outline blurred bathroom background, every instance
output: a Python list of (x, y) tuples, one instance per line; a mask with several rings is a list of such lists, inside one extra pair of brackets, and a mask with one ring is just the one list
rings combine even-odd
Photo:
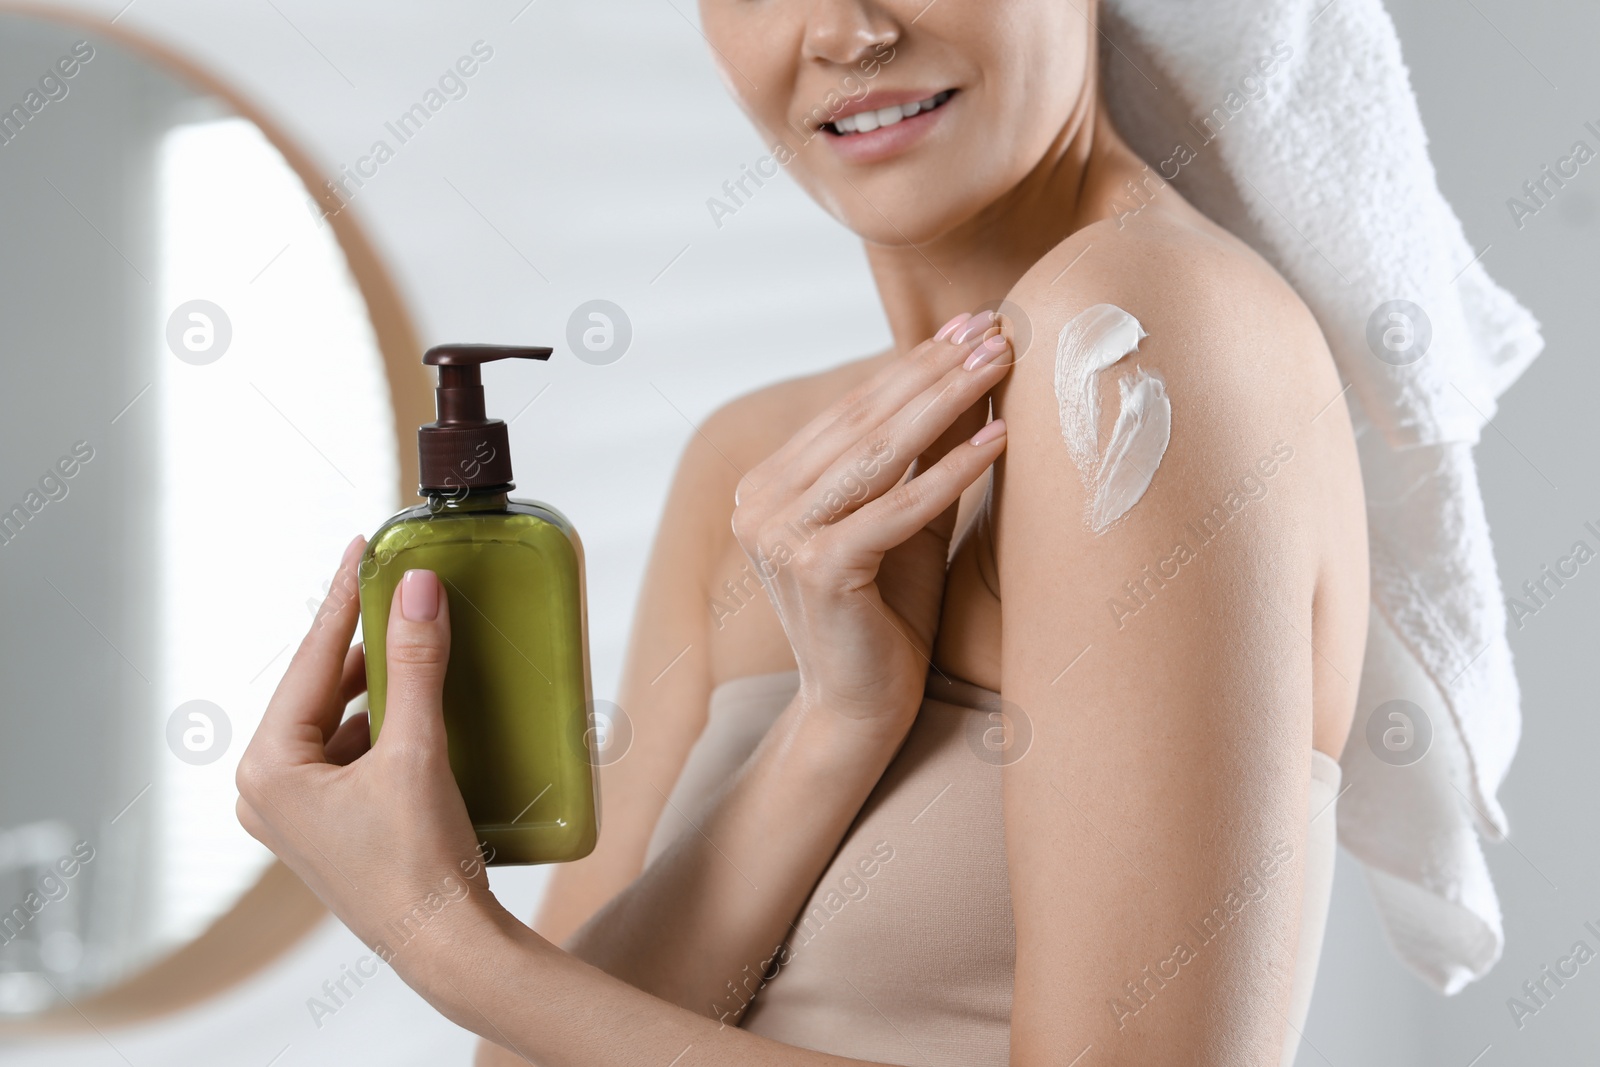
[[(0, 338), (8, 387), (0, 438), (0, 511), (40, 485), (46, 502), (0, 550), (0, 589), (10, 610), (1, 626), (0, 904), (22, 896), (82, 839), (94, 844), (24, 936), (0, 945), (0, 1017), (25, 1014), (59, 990), (89, 989), (196, 937), (263, 873), (270, 857), (232, 822), (232, 769), (344, 543), (393, 512), (411, 433), (389, 409), (383, 348), (339, 244), (290, 167), (254, 125), (114, 49), (99, 50), (0, 158)], [(393, 278), (420, 343), (490, 341), (556, 345), (550, 365), (496, 367), (490, 397), (511, 427), (520, 494), (556, 504), (585, 537), (595, 697), (614, 700), (625, 636), (648, 544), (676, 458), (697, 420), (747, 390), (880, 349), (889, 340), (859, 245), (782, 174), (728, 193), (768, 152), (718, 84), (691, 0), (203, 3), (199, 0), (111, 0), (38, 5), (106, 20), (154, 40), (238, 90), (328, 175)], [(1581, 139), (1600, 149), (1600, 8), (1577, 0), (1391, 0), (1443, 185), (1488, 269), (1543, 321), (1547, 352), (1505, 398), (1477, 453), (1502, 581), (1512, 595), (1600, 524), (1599, 328), (1600, 162), (1583, 166), (1530, 214), (1507, 205)], [(1526, 726), (1503, 796), (1513, 838), (1487, 850), (1505, 916), (1505, 956), (1487, 978), (1445, 999), (1405, 971), (1388, 948), (1359, 873), (1342, 863), (1300, 1065), (1462, 1067), (1589, 1062), (1600, 1043), (1600, 963), (1580, 969), (1535, 1016), (1516, 1020), (1506, 1002), (1600, 923), (1600, 716), (1600, 564), (1592, 565), (1512, 629)], [(267, 967), (217, 996), (150, 1023), (0, 1041), (0, 1065), (466, 1064), (475, 1038), (436, 1014), (385, 969), (327, 1016), (307, 1004), (367, 950), (334, 920), (325, 919)], [(11, 21), (0, 4), (0, 104), (8, 108), (95, 30)], [(492, 886), (521, 915), (534, 910), (546, 871), (495, 869)], [(390, 130), (466, 56), (473, 67), (402, 141)], [(560, 358), (597, 326), (627, 340), (604, 359)], [(156, 340), (127, 358), (130, 326)]]

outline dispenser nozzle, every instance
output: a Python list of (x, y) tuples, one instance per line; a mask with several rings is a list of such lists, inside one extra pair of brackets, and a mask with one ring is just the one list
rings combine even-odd
[(445, 344), (428, 349), (422, 363), (439, 367), (439, 379), (436, 388), (436, 421), (419, 428), (420, 487), (422, 491), (448, 491), (487, 487), (510, 487), (512, 477), (507, 429), (501, 420), (487, 418), (480, 369), (484, 363), (511, 358), (549, 360), (552, 348), (479, 344)]

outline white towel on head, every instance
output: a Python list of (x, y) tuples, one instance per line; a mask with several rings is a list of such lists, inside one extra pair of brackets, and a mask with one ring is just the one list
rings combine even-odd
[[(1129, 143), (1190, 201), (1255, 248), (1293, 285), (1319, 320), (1340, 371), (1356, 427), (1368, 502), (1373, 611), (1355, 725), (1342, 762), (1347, 786), (1339, 808), (1340, 841), (1364, 864), (1387, 930), (1400, 956), (1435, 987), (1451, 994), (1488, 971), (1504, 947), (1500, 911), (1476, 832), (1500, 839), (1508, 827), (1496, 795), (1520, 735), (1519, 693), (1505, 631), (1506, 616), (1471, 449), (1501, 394), (1543, 348), (1537, 322), (1490, 278), (1440, 191), (1394, 26), (1380, 0), (1106, 0), (1101, 6), (1102, 66), (1108, 110)], [(1406, 752), (1378, 751), (1367, 740), (1367, 716), (1393, 699), (1374, 735), (1382, 739), (1393, 709), (1408, 710), (1415, 754), (1425, 733), (1433, 735), (1425, 756), (1402, 767)]]

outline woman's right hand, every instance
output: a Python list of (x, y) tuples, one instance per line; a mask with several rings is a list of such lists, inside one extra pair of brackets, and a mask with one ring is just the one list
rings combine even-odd
[(733, 532), (768, 591), (797, 659), (802, 700), (897, 744), (920, 705), (940, 615), (949, 549), (960, 495), (1001, 455), (1006, 443), (1004, 422), (987, 423), (987, 395), (1010, 371), (1010, 347), (990, 312), (956, 317), (936, 334), (827, 409), (742, 479), (736, 492)]

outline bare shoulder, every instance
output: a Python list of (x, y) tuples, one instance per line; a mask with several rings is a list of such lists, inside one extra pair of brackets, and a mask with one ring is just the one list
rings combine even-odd
[(1141, 363), (1158, 363), (1172, 386), (1184, 385), (1190, 403), (1235, 417), (1269, 417), (1272, 411), (1312, 404), (1306, 419), (1339, 390), (1338, 376), (1316, 320), (1295, 291), (1274, 269), (1234, 236), (1211, 225), (1190, 225), (1150, 212), (1121, 228), (1111, 219), (1077, 231), (1036, 264), (1016, 285), (1009, 297), (1027, 314), (1033, 335), (1027, 355), (1012, 383), (1050, 374), (1060, 330), (1090, 306), (1109, 302), (1135, 317), (1149, 337), (1139, 350)]
[[(1267, 263), (1235, 237), (1203, 220), (1193, 225), (1149, 211), (1125, 227), (1110, 219), (1079, 230), (1037, 263), (1009, 294), (1030, 337), (1015, 370), (997, 395), (997, 411), (1024, 434), (1007, 448), (1010, 468), (1030, 446), (1029, 430), (1054, 437), (1053, 450), (1059, 452), (1062, 412), (1058, 371), (1063, 341), (1091, 309), (1108, 304), (1136, 320), (1138, 335), (1126, 361), (1160, 377), (1171, 408), (1170, 444), (1149, 493), (1154, 508), (1163, 500), (1187, 508), (1247, 474), (1261, 457), (1293, 450), (1305, 516), (1319, 509), (1346, 510), (1353, 498), (1359, 515), (1359, 467), (1336, 368), (1317, 321), (1292, 287)], [(1119, 410), (1114, 372), (1099, 383), (1102, 422), (1096, 428), (1103, 443)]]

